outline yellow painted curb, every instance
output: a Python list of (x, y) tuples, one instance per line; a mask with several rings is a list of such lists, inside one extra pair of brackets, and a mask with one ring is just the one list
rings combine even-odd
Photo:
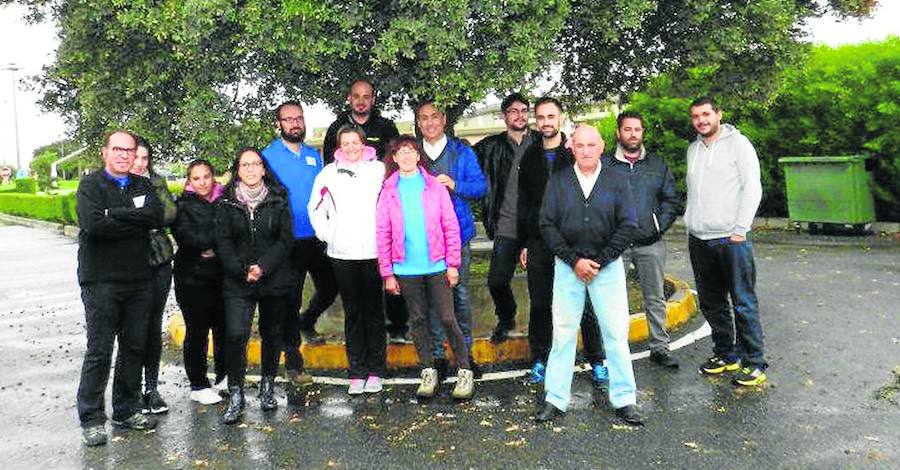
[[(472, 358), (479, 364), (488, 364), (529, 359), (529, 350), (527, 337), (515, 336), (499, 345), (491, 343), (488, 338), (476, 338), (472, 347)], [(667, 302), (667, 317), (666, 328), (670, 331), (676, 330), (689, 321), (698, 311), (697, 300), (687, 283), (675, 277), (667, 276), (667, 280), (675, 286), (675, 292)], [(317, 345), (303, 344), (300, 349), (306, 367), (314, 369), (345, 369), (349, 367), (343, 342)], [(387, 363), (389, 368), (407, 368), (418, 367), (418, 357), (413, 344), (387, 344)], [(650, 334), (644, 312), (631, 315), (630, 321), (629, 342), (634, 343), (646, 340)], [(186, 329), (181, 313), (177, 312), (170, 318), (167, 329), (171, 342), (177, 346), (182, 348)], [(248, 363), (256, 365), (260, 364), (261, 344), (259, 338), (251, 338), (247, 346)]]

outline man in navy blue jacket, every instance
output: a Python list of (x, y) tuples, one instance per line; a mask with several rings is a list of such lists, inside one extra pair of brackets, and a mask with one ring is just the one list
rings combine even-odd
[(572, 148), (576, 164), (551, 175), (546, 188), (539, 219), (541, 234), (555, 256), (553, 288), (553, 341), (548, 361), (545, 382), (546, 401), (535, 417), (539, 421), (547, 421), (566, 411), (570, 400), (578, 329), (584, 309), (585, 299), (589, 294), (601, 330), (609, 373), (609, 399), (617, 414), (628, 423), (638, 425), (642, 423), (636, 408), (636, 388), (628, 343), (629, 315), (625, 274), (621, 254), (630, 245), (637, 223), (630, 183), (617, 172), (602, 168), (600, 160), (604, 145), (596, 128), (584, 125), (577, 128), (572, 136)]

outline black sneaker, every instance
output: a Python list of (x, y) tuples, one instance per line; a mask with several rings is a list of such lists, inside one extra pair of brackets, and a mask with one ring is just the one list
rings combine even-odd
[(145, 414), (162, 414), (168, 412), (169, 408), (166, 402), (161, 397), (157, 390), (151, 390), (143, 395), (141, 412)]
[(718, 356), (713, 356), (700, 366), (699, 373), (706, 375), (718, 375), (727, 372), (732, 372), (738, 370), (740, 367), (740, 362), (738, 359), (728, 358), (722, 358)]
[(119, 427), (128, 429), (139, 430), (153, 430), (157, 425), (156, 419), (140, 413), (136, 413), (131, 416), (123, 420), (119, 420), (113, 419), (113, 424)]
[(309, 327), (307, 328), (301, 328), (300, 331), (306, 343), (312, 345), (325, 344), (326, 342), (325, 338), (320, 335), (315, 329), (314, 327)]
[(505, 341), (509, 339), (510, 333), (514, 327), (514, 326), (507, 325), (502, 323), (498, 323), (493, 332), (490, 339), (491, 343), (500, 343)]
[(101, 424), (83, 428), (83, 440), (86, 445), (90, 447), (105, 445), (107, 442), (107, 435), (105, 427)]
[(669, 350), (663, 349), (662, 350), (652, 351), (649, 357), (650, 361), (662, 367), (670, 369), (678, 369), (679, 365), (677, 361), (671, 354)]
[(396, 332), (394, 333), (390, 333), (389, 338), (389, 342), (393, 344), (409, 344), (412, 342), (402, 333)]

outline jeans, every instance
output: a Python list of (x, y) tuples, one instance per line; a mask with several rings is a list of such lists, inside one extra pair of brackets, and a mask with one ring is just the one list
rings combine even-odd
[(149, 314), (146, 343), (142, 360), (142, 365), (144, 376), (144, 390), (148, 392), (157, 389), (161, 355), (162, 317), (172, 283), (173, 268), (171, 262), (169, 262), (154, 268), (153, 291), (152, 305)]
[(498, 324), (511, 329), (515, 324), (517, 305), (511, 286), (512, 281), (518, 261), (518, 245), (516, 239), (499, 236), (493, 240), (493, 248), (488, 275), (488, 287), (495, 306), (495, 312), (498, 318)]
[(557, 258), (555, 264), (553, 287), (553, 343), (547, 365), (545, 389), (547, 402), (564, 412), (568, 407), (571, 396), (571, 386), (573, 377), (577, 330), (583, 313), (586, 295), (590, 297), (599, 323), (607, 358), (606, 364), (609, 370), (609, 402), (615, 408), (636, 404), (636, 388), (631, 359), (628, 338), (630, 324), (625, 273), (620, 257), (602, 268), (587, 285), (577, 277), (573, 268)]
[(449, 336), (451, 346), (458, 368), (465, 369), (470, 368), (469, 355), (469, 346), (465, 343), (463, 334), (457, 322), (457, 317), (454, 312), (453, 291), (448, 285), (445, 272), (435, 274), (416, 276), (397, 276), (410, 317), (411, 335), (416, 348), (420, 363), (423, 368), (433, 367), (433, 339), (430, 332), (430, 319), (437, 315), (446, 336)]
[(225, 341), (226, 363), (229, 387), (243, 387), (247, 364), (247, 343), (250, 337), (252, 319), (258, 302), (259, 308), (259, 317), (258, 326), (262, 342), (261, 355), (261, 372), (263, 376), (273, 376), (277, 374), (278, 363), (282, 350), (282, 330), (285, 314), (293, 304), (293, 300), (290, 296), (260, 297), (252, 295), (250, 296), (230, 296), (225, 298)]
[(371, 373), (382, 377), (386, 371), (386, 346), (382, 280), (378, 271), (377, 260), (351, 260), (331, 259), (342, 301), (345, 317), (344, 331), (350, 378), (364, 378)]
[[(300, 329), (313, 328), (318, 318), (326, 309), (332, 305), (338, 294), (337, 284), (330, 261), (325, 252), (326, 244), (314, 238), (295, 240), (292, 255), (293, 261), (298, 273), (299, 283), (291, 296), (294, 302), (292, 306), (287, 310), (284, 317), (283, 340), (285, 347), (285, 365), (288, 370), (303, 371), (303, 359), (299, 351), (302, 341)], [(302, 296), (307, 272), (311, 275), (315, 289), (315, 293), (301, 319), (299, 312), (302, 306)]]
[[(459, 268), (459, 283), (452, 289), (454, 309), (457, 324), (462, 333), (466, 347), (470, 348), (472, 344), (472, 314), (467, 287), (470, 272), (471, 256), (471, 250), (470, 243), (462, 244), (461, 255), (461, 264)], [(429, 308), (427, 317), (430, 330), (434, 358), (443, 358), (445, 354), (444, 344), (446, 339), (445, 330), (440, 317), (433, 308)]]
[[(767, 367), (763, 355), (763, 334), (759, 316), (758, 298), (755, 291), (756, 273), (750, 238), (741, 243), (733, 243), (727, 238), (704, 240), (689, 235), (689, 253), (698, 293), (700, 307), (712, 330), (713, 353), (719, 357), (740, 358), (745, 366)], [(733, 308), (729, 304), (729, 296)]]
[[(539, 238), (530, 238), (527, 242), (528, 253), (527, 268), (527, 277), (530, 302), (531, 306), (530, 311), (528, 334), (529, 345), (532, 361), (546, 362), (551, 348), (553, 326), (552, 319), (552, 310), (554, 267), (554, 258), (548, 246)], [(592, 364), (600, 364), (604, 359), (601, 336), (596, 316), (588, 298), (585, 307), (580, 325), (585, 359)]]
[(213, 336), (214, 369), (217, 382), (227, 375), (224, 350), (224, 304), (221, 284), (199, 285), (183, 285), (176, 277), (175, 284), (175, 294), (185, 322), (186, 332), (183, 347), (185, 369), (192, 391), (200, 390), (211, 386), (207, 377), (208, 336), (211, 329)]
[(77, 409), (82, 426), (87, 427), (105, 423), (104, 396), (110, 371), (114, 341), (118, 339), (118, 353), (116, 358), (112, 394), (113, 420), (123, 420), (140, 411), (141, 364), (146, 338), (148, 314), (152, 301), (152, 281), (117, 283), (89, 283), (81, 286), (81, 294), (84, 307), (87, 343), (77, 395)]
[(664, 290), (664, 283), (667, 248), (665, 240), (659, 240), (653, 244), (645, 246), (637, 246), (626, 249), (622, 256), (626, 269), (633, 264), (637, 272), (643, 296), (649, 329), (648, 347), (650, 351), (668, 351), (669, 337), (666, 327), (666, 304)]

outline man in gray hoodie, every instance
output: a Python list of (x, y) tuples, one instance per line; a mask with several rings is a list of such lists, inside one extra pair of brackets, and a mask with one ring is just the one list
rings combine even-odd
[(687, 150), (687, 206), (684, 218), (689, 236), (689, 252), (702, 311), (712, 330), (713, 356), (700, 367), (700, 372), (711, 376), (739, 370), (732, 381), (737, 385), (756, 386), (765, 382), (767, 365), (763, 357), (763, 337), (755, 288), (756, 274), (749, 231), (762, 195), (758, 157), (751, 142), (730, 124), (721, 124), (722, 110), (713, 98), (703, 97), (693, 101), (690, 110), (692, 125), (699, 135)]

